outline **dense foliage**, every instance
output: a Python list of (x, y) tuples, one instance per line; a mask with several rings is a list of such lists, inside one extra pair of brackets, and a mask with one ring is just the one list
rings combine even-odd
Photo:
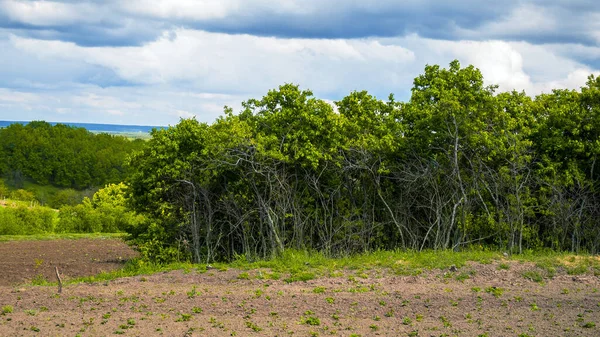
[(26, 180), (30, 180), (40, 185), (50, 185), (82, 189), (123, 181), (126, 175), (125, 160), (128, 154), (143, 147), (145, 141), (139, 140), (131, 141), (123, 137), (104, 134), (94, 134), (83, 128), (76, 128), (61, 124), (53, 126), (46, 122), (38, 121), (24, 125), (16, 123), (4, 128), (0, 128), (0, 173), (10, 185), (20, 188)]
[(0, 205), (0, 235), (24, 235), (58, 233), (107, 233), (124, 232), (129, 227), (144, 221), (143, 217), (129, 210), (126, 204), (126, 186), (122, 183), (119, 184), (110, 184), (99, 190), (91, 198), (84, 198), (82, 203), (73, 206), (65, 205), (58, 210), (39, 205), (35, 200), (21, 201), (13, 199), (1, 200)]
[(484, 86), (480, 71), (471, 66), (462, 69), (456, 60), (447, 69), (427, 65), (424, 73), (415, 79), (410, 102), (381, 101), (365, 92), (353, 92), (333, 106), (290, 83), (271, 91), (261, 99), (245, 101), (239, 115), (226, 108), (226, 115), (210, 126), (190, 118), (169, 129), (153, 131), (149, 146), (132, 158), (131, 196), (135, 209), (146, 213), (155, 221), (130, 229), (141, 248), (158, 250), (187, 248), (195, 262), (237, 257), (267, 257), (289, 248), (319, 250), (332, 255), (381, 249), (459, 249), (466, 246), (487, 245), (518, 252), (526, 248), (547, 247), (558, 250), (599, 252), (600, 248), (600, 170), (595, 163), (600, 152), (600, 79), (592, 77), (580, 91), (558, 90), (532, 98), (521, 92), (497, 92), (495, 86)]

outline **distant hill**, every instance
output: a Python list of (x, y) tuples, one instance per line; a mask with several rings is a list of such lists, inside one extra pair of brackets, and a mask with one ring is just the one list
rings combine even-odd
[[(159, 129), (167, 127), (161, 126), (128, 125), (106, 124), (84, 123), (56, 122), (47, 122), (52, 125), (61, 124), (77, 127), (84, 128), (91, 132), (96, 133), (123, 134), (149, 133), (154, 127)], [(15, 123), (19, 123), (25, 125), (29, 123), (28, 121), (0, 121), (0, 128), (3, 128)]]

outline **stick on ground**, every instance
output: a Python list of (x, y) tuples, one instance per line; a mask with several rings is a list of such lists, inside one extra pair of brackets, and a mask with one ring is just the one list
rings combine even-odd
[(56, 278), (57, 276), (58, 284), (58, 294), (61, 294), (62, 292), (62, 282), (58, 269), (59, 268), (55, 266)]

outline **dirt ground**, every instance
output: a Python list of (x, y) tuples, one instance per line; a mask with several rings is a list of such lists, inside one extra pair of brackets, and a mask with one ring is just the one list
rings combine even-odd
[(51, 281), (56, 281), (54, 266), (56, 266), (66, 279), (97, 274), (103, 271), (109, 271), (122, 267), (125, 261), (137, 255), (133, 250), (118, 239), (79, 239), (75, 240), (20, 241), (0, 242), (0, 286), (12, 285), (29, 282), (34, 278), (44, 278)]
[[(272, 275), (269, 270), (242, 271), (238, 270), (176, 271), (114, 280), (109, 282), (69, 285), (57, 296), (55, 287), (23, 286), (0, 286), (0, 336), (180, 336), (494, 336), (600, 336), (600, 278), (592, 275), (572, 276), (560, 273), (552, 279), (537, 283), (524, 278), (521, 273), (536, 267), (525, 263), (503, 261), (490, 264), (470, 264), (456, 271), (442, 270), (429, 271), (417, 276), (398, 276), (381, 269), (343, 272), (305, 282), (285, 283), (285, 274), (278, 280), (269, 279)], [(114, 260), (104, 255), (95, 258), (92, 251), (86, 251), (91, 264), (103, 259)], [(5, 244), (0, 242), (0, 252), (6, 252)]]

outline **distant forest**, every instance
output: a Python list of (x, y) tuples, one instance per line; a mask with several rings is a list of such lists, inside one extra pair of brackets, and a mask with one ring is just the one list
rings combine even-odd
[(37, 184), (80, 189), (103, 186), (108, 183), (118, 183), (126, 179), (127, 173), (125, 166), (126, 156), (136, 150), (141, 149), (144, 145), (144, 141), (140, 140), (131, 141), (123, 137), (105, 134), (94, 134), (83, 128), (78, 128), (60, 124), (53, 125), (42, 121), (34, 121), (25, 125), (19, 124), (12, 124), (4, 128), (0, 128), (0, 175), (10, 185), (16, 188), (21, 188), (26, 180), (30, 180)]

